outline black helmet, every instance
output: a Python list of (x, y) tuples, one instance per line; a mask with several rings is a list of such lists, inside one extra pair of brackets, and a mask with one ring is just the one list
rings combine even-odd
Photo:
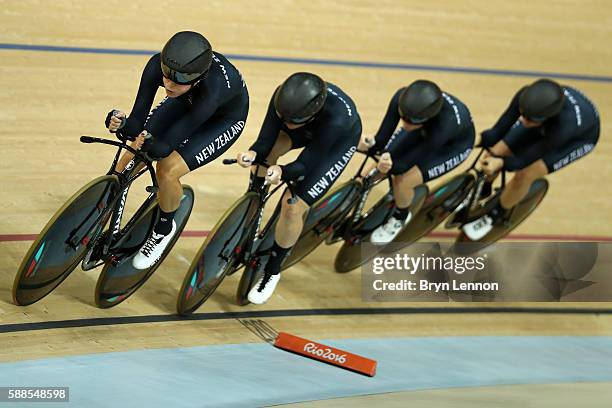
[(183, 31), (175, 34), (165, 45), (161, 53), (161, 66), (162, 72), (165, 77), (178, 84), (191, 84), (205, 77), (211, 65), (212, 59), (212, 52), (211, 45), (205, 37), (198, 33), (190, 31)]
[(413, 124), (420, 124), (425, 122), (438, 114), (443, 106), (443, 101), (442, 92), (436, 84), (427, 80), (417, 80), (411, 84), (400, 94), (399, 101), (399, 111), (401, 118)]
[(315, 74), (302, 72), (298, 72), (293, 74), (286, 79), (276, 91), (274, 97), (274, 106), (276, 111), (283, 121), (295, 124), (302, 124), (307, 122), (315, 116), (322, 108), (325, 102), (327, 95), (327, 87), (325, 81)]
[(547, 79), (540, 79), (528, 86), (524, 88), (519, 97), (519, 105), (520, 113), (526, 118), (532, 121), (538, 122), (542, 122), (550, 118), (559, 114), (562, 108), (564, 101), (564, 92), (562, 87), (554, 81)]

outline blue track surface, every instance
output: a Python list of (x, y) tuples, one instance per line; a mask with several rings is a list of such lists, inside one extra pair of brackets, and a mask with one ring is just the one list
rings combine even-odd
[[(378, 393), (458, 387), (472, 387), (508, 384), (531, 384), (612, 381), (612, 337), (482, 337), (404, 338), (322, 341), (328, 344), (378, 360), (378, 373), (373, 379), (276, 349), (267, 344), (243, 344), (120, 352), (0, 364), (0, 386), (70, 386), (70, 406), (89, 407), (136, 406), (159, 407), (248, 407)], [(69, 404), (52, 404), (56, 407)]]

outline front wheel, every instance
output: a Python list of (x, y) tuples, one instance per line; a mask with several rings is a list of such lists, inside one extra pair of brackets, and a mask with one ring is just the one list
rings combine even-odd
[(189, 315), (202, 305), (214, 292), (229, 272), (235, 269), (245, 249), (242, 245), (244, 244), (245, 230), (251, 226), (253, 218), (257, 215), (259, 197), (257, 193), (249, 192), (242, 197), (231, 207), (226, 212), (209, 234), (194, 258), (182, 284), (177, 301), (177, 312), (181, 315)]
[(95, 240), (94, 232), (99, 230), (97, 226), (103, 222), (101, 215), (113, 201), (119, 188), (119, 183), (116, 176), (106, 175), (95, 179), (89, 183), (72, 196), (55, 214), (43, 229), (29, 249), (20, 266), (13, 287), (13, 299), (15, 304), (24, 306), (34, 303), (46, 296), (60, 284), (72, 271), (85, 255), (90, 240)]

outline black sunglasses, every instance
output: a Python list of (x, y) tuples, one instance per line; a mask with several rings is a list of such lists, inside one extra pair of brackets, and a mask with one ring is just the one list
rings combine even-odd
[(285, 118), (277, 111), (277, 115), (283, 122), (292, 124), (297, 125), (305, 124), (306, 123), (314, 119), (316, 115), (306, 116), (308, 117), (297, 118), (293, 118), (289, 119)]
[(198, 73), (182, 73), (168, 67), (162, 62), (161, 65), (161, 69), (164, 77), (178, 84), (182, 85), (186, 85), (191, 84), (201, 79), (205, 79), (208, 74), (208, 70), (204, 74)]

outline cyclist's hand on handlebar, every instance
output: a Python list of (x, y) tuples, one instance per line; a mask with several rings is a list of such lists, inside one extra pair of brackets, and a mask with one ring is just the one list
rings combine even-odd
[(107, 115), (105, 121), (105, 125), (111, 133), (115, 133), (118, 130), (124, 127), (126, 122), (126, 115), (123, 111), (117, 110), (111, 110)]
[(380, 172), (385, 174), (390, 171), (393, 165), (393, 161), (392, 161), (390, 153), (386, 152), (380, 156), (380, 158), (377, 167)]
[(362, 136), (357, 148), (357, 150), (361, 151), (362, 152), (367, 152), (371, 147), (375, 145), (375, 141), (374, 138), (366, 136)]
[(250, 167), (253, 163), (256, 157), (256, 152), (254, 151), (247, 151), (249, 152), (244, 152), (238, 153), (237, 158), (236, 157), (237, 162), (241, 167), (246, 168)]
[(272, 165), (274, 166), (270, 166), (267, 170), (266, 176), (265, 178), (268, 183), (275, 185), (281, 183), (282, 169), (279, 165)]
[(493, 157), (492, 156), (489, 150), (484, 150), (479, 160), (479, 163), (482, 165), (484, 161), (485, 161), (491, 157)]
[(140, 150), (142, 147), (146, 139), (146, 137), (149, 133), (146, 131), (142, 131), (134, 140), (130, 145), (130, 146), (136, 150)]
[(491, 176), (495, 174), (502, 169), (504, 162), (502, 158), (490, 156), (485, 159), (481, 159), (481, 167), (485, 174)]

